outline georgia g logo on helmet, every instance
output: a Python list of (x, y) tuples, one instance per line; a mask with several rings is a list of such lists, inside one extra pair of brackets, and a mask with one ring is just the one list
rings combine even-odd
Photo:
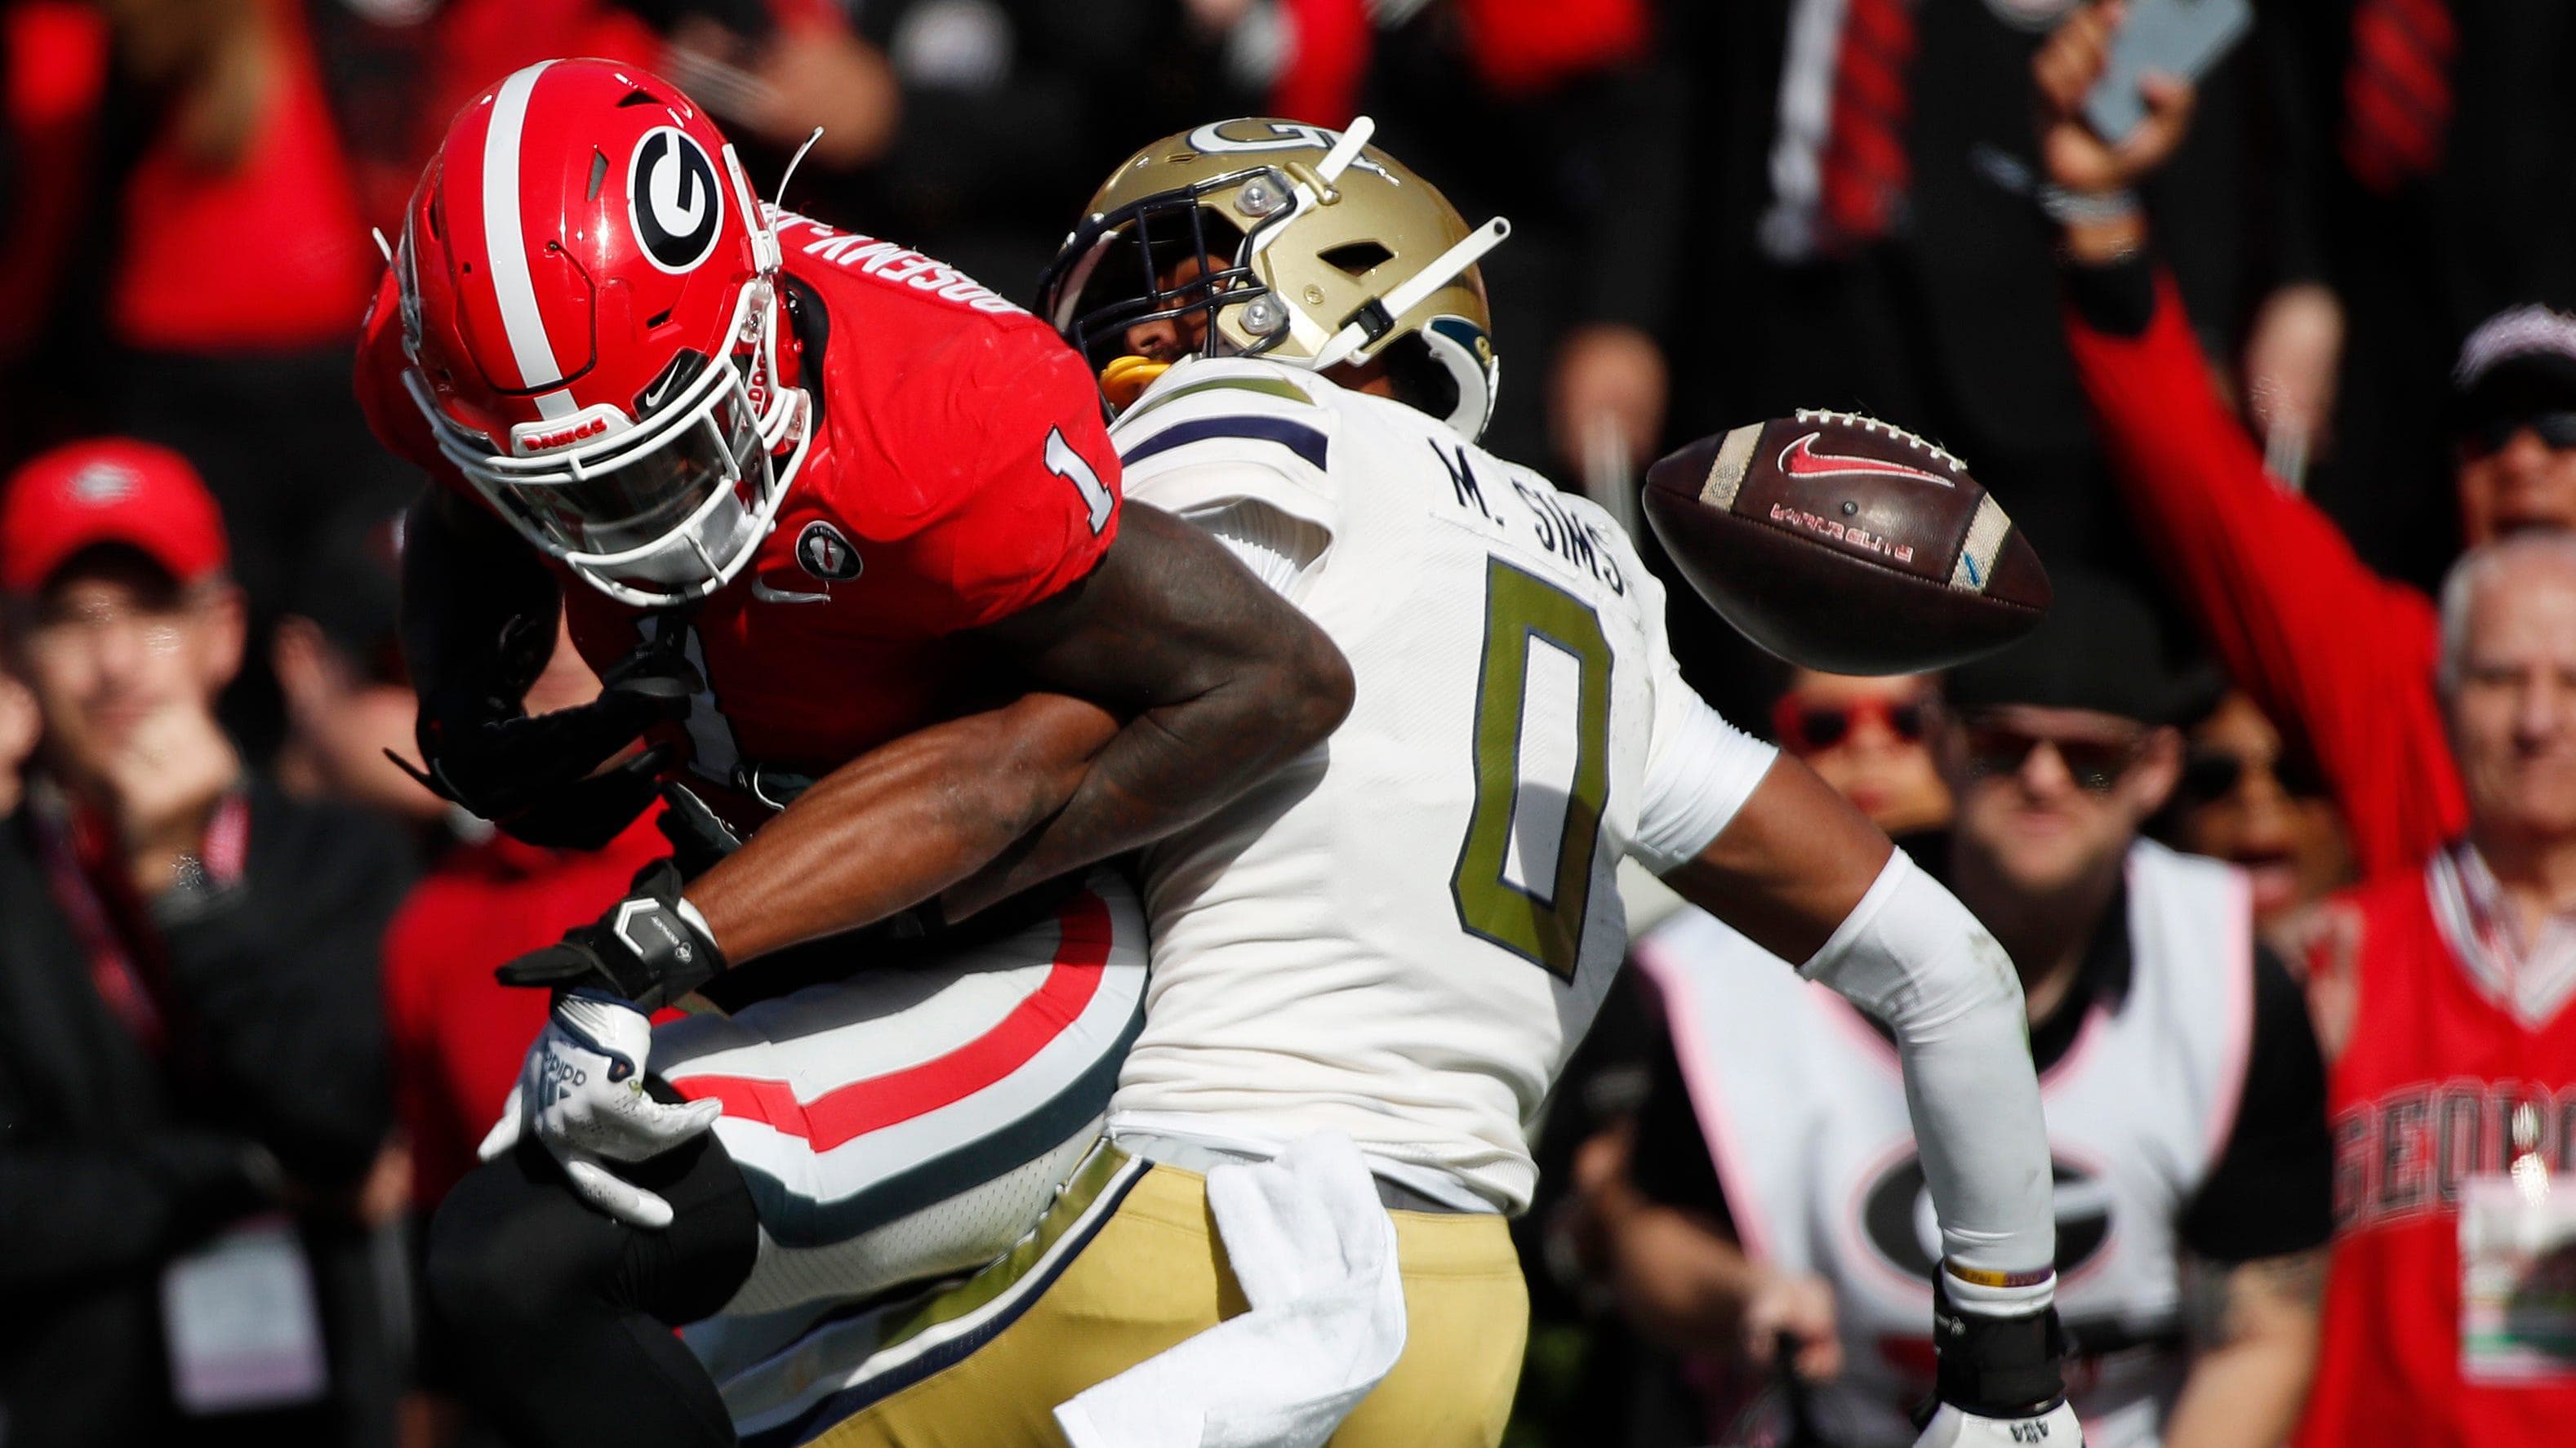
[(646, 256), (660, 270), (675, 274), (688, 272), (704, 262), (713, 250), (720, 232), (725, 202), (714, 163), (698, 142), (680, 129), (665, 126), (648, 130), (633, 153), (628, 188), (634, 230)]

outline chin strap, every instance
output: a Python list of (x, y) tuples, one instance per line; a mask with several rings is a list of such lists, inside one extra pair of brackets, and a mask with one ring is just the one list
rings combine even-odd
[(1319, 351), (1311, 365), (1317, 372), (1353, 359), (1388, 335), (1398, 319), (1462, 274), (1510, 235), (1511, 226), (1507, 219), (1497, 216), (1468, 234), (1423, 269), (1379, 298), (1373, 299), (1355, 311)]

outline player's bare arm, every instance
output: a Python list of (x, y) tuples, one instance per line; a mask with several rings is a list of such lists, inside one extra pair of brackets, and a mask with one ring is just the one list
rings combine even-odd
[(1775, 763), (1733, 821), (1698, 855), (1664, 876), (1667, 884), (1777, 957), (1793, 962), (1807, 960), (1824, 946), (1867, 893), (1890, 859), (1893, 845), (1865, 816), (1800, 762), (1784, 755)]
[(2165, 1429), (2165, 1442), (2178, 1448), (2250, 1448), (2284, 1441), (2296, 1421), (2315, 1367), (2326, 1253), (2319, 1249), (2260, 1258), (2237, 1264), (2196, 1263), (2187, 1298), (2196, 1355)]
[(935, 896), (987, 865), (1065, 805), (1102, 751), (1122, 731), (1119, 717), (1096, 705), (1063, 695), (1035, 692), (998, 709), (949, 721), (891, 742), (834, 771), (688, 887), (688, 894), (728, 961), (734, 963), (873, 923)]
[(1354, 685), (1347, 661), (1320, 629), (1200, 531), (1153, 507), (1129, 504), (1119, 537), (1092, 574), (1062, 594), (984, 632), (1037, 681), (1135, 714), (1099, 751), (1063, 808), (1002, 858), (942, 896), (947, 914), (957, 919), (1080, 865), (1146, 844), (1204, 816), (1327, 736), (1350, 710)]

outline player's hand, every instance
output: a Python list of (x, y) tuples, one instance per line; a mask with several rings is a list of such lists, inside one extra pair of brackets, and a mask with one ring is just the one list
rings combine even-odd
[[(563, 791), (593, 782), (587, 778), (657, 723), (684, 718), (704, 682), (673, 641), (651, 641), (640, 646), (605, 672), (597, 699), (575, 706), (529, 716), (515, 701), (480, 694), (433, 697), (424, 701), (417, 739), (433, 790), (486, 819), (505, 823), (529, 810), (542, 808)], [(651, 768), (659, 762), (650, 752), (599, 778), (613, 779)], [(524, 646), (524, 641), (505, 638), (499, 646), (504, 651)], [(635, 807), (650, 799), (648, 780)]]
[(683, 896), (680, 872), (670, 859), (653, 861), (632, 879), (630, 896), (609, 909), (596, 924), (573, 928), (555, 945), (524, 955), (498, 968), (496, 978), (502, 985), (592, 992), (649, 1012), (674, 1002), (725, 969), (726, 960), (703, 919)]
[(2122, 0), (2100, 0), (2075, 9), (2040, 48), (2031, 64), (2038, 98), (2041, 160), (2047, 180), (2069, 192), (2099, 195), (2128, 190), (2167, 161), (2186, 134), (2195, 98), (2192, 85), (2174, 77), (2151, 73), (2140, 80), (2147, 117), (2116, 147), (2095, 134), (2081, 114), (2085, 97), (2109, 66), (2112, 42), (2126, 14)]
[(1815, 1383), (1836, 1377), (1844, 1364), (1831, 1288), (1823, 1279), (1812, 1275), (1777, 1273), (1764, 1267), (1745, 1300), (1742, 1321), (1742, 1347), (1748, 1361), (1758, 1368), (1767, 1368), (1783, 1345), (1794, 1345), (1789, 1367), (1801, 1378)]
[(666, 1200), (617, 1176), (605, 1163), (642, 1161), (666, 1152), (709, 1129), (721, 1114), (720, 1103), (710, 1100), (681, 1105), (656, 1101), (645, 1090), (644, 1078), (651, 1037), (648, 1016), (626, 1001), (576, 992), (560, 997), (527, 1057), (498, 1122), (479, 1147), (479, 1158), (491, 1162), (531, 1135), (559, 1162), (575, 1191), (594, 1208), (619, 1221), (648, 1230), (666, 1229), (674, 1215)]

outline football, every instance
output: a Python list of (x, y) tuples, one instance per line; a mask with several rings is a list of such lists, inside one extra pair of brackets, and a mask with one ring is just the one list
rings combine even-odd
[(2035, 628), (2052, 601), (2049, 581), (2035, 551), (1957, 457), (1890, 424), (1850, 413), (1803, 410), (1698, 441), (1656, 462), (1645, 476), (1643, 510), (1678, 569), (1720, 616), (1762, 648), (1793, 664), (1834, 673), (1880, 675), (1944, 668), (1998, 649)]

